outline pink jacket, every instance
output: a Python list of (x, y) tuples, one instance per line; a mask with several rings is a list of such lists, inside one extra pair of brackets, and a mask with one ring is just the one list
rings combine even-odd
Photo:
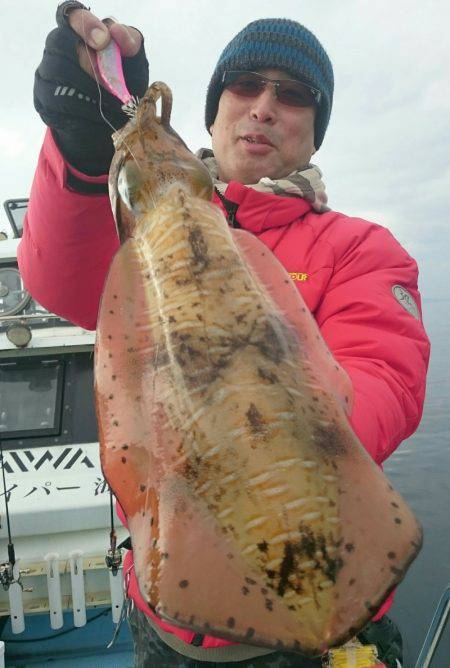
[[(395, 296), (393, 286), (400, 286), (408, 292), (420, 311), (416, 263), (384, 227), (356, 218), (350, 218), (338, 212), (316, 213), (306, 200), (261, 193), (231, 181), (224, 196), (238, 205), (236, 219), (241, 227), (252, 232), (268, 246), (288, 271), (316, 320), (323, 336), (334, 356), (346, 370), (353, 384), (355, 401), (351, 419), (352, 427), (373, 459), (380, 464), (417, 428), (421, 417), (429, 352), (429, 343), (420, 319), (410, 312), (415, 308), (409, 299), (409, 311)], [(83, 195), (68, 189), (66, 183), (68, 171), (85, 181), (107, 183), (107, 176), (87, 177), (66, 164), (48, 130), (39, 159), (18, 256), (20, 269), (26, 287), (40, 303), (53, 312), (88, 329), (95, 329), (100, 297), (110, 262), (119, 245), (107, 194)], [(169, 625), (156, 618), (140, 595), (134, 573), (131, 569), (129, 594), (141, 609), (154, 619), (164, 629), (174, 633), (188, 643), (192, 641), (194, 633)], [(227, 643), (223, 640), (206, 636), (202, 647), (212, 647)], [(376, 618), (385, 613), (391, 604), (391, 596), (381, 608)], [(132, 564), (132, 552), (126, 557), (125, 570)]]

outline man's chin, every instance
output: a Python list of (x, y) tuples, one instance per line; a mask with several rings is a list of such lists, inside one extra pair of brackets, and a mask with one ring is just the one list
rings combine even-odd
[(218, 160), (219, 173), (221, 180), (226, 182), (235, 181), (247, 185), (258, 183), (264, 177), (268, 177), (272, 179), (280, 178), (285, 172), (279, 164), (277, 165), (273, 159), (274, 156), (270, 156), (271, 159), (267, 159), (263, 156), (256, 156), (242, 155), (242, 152), (238, 151), (233, 154), (232, 159), (230, 155), (224, 166), (226, 168), (221, 170), (220, 160)]
[(237, 169), (232, 171), (232, 176), (229, 180), (237, 181), (246, 185), (258, 183), (262, 178), (267, 177), (274, 179), (279, 177), (275, 176), (277, 172), (273, 165), (265, 167), (264, 164), (250, 165), (241, 165), (237, 160)]

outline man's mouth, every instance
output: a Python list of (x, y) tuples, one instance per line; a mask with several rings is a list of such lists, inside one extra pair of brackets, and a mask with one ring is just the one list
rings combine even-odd
[(251, 144), (258, 144), (272, 146), (274, 145), (269, 141), (269, 139), (263, 135), (259, 135), (250, 134), (242, 136), (241, 135), (241, 139)]

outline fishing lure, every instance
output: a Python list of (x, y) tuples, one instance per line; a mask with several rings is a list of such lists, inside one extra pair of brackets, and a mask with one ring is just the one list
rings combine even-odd
[(112, 94), (120, 100), (123, 104), (122, 109), (128, 116), (133, 117), (136, 111), (138, 99), (130, 93), (127, 87), (124, 76), (120, 48), (115, 40), (112, 37), (109, 43), (104, 49), (97, 52), (96, 56), (99, 75), (102, 83), (107, 89)]

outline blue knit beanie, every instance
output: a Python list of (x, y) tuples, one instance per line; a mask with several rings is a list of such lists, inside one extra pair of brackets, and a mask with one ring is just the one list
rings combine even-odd
[(252, 71), (267, 68), (272, 68), (284, 70), (294, 77), (322, 92), (316, 113), (315, 124), (315, 149), (319, 148), (323, 140), (330, 116), (332, 104), (334, 82), (332, 65), (324, 49), (316, 37), (305, 27), (293, 20), (275, 18), (257, 20), (249, 24), (231, 40), (222, 53), (210, 81), (207, 92), (205, 115), (205, 121), (208, 132), (215, 119), (222, 90), (222, 75), (227, 70), (248, 70)]

